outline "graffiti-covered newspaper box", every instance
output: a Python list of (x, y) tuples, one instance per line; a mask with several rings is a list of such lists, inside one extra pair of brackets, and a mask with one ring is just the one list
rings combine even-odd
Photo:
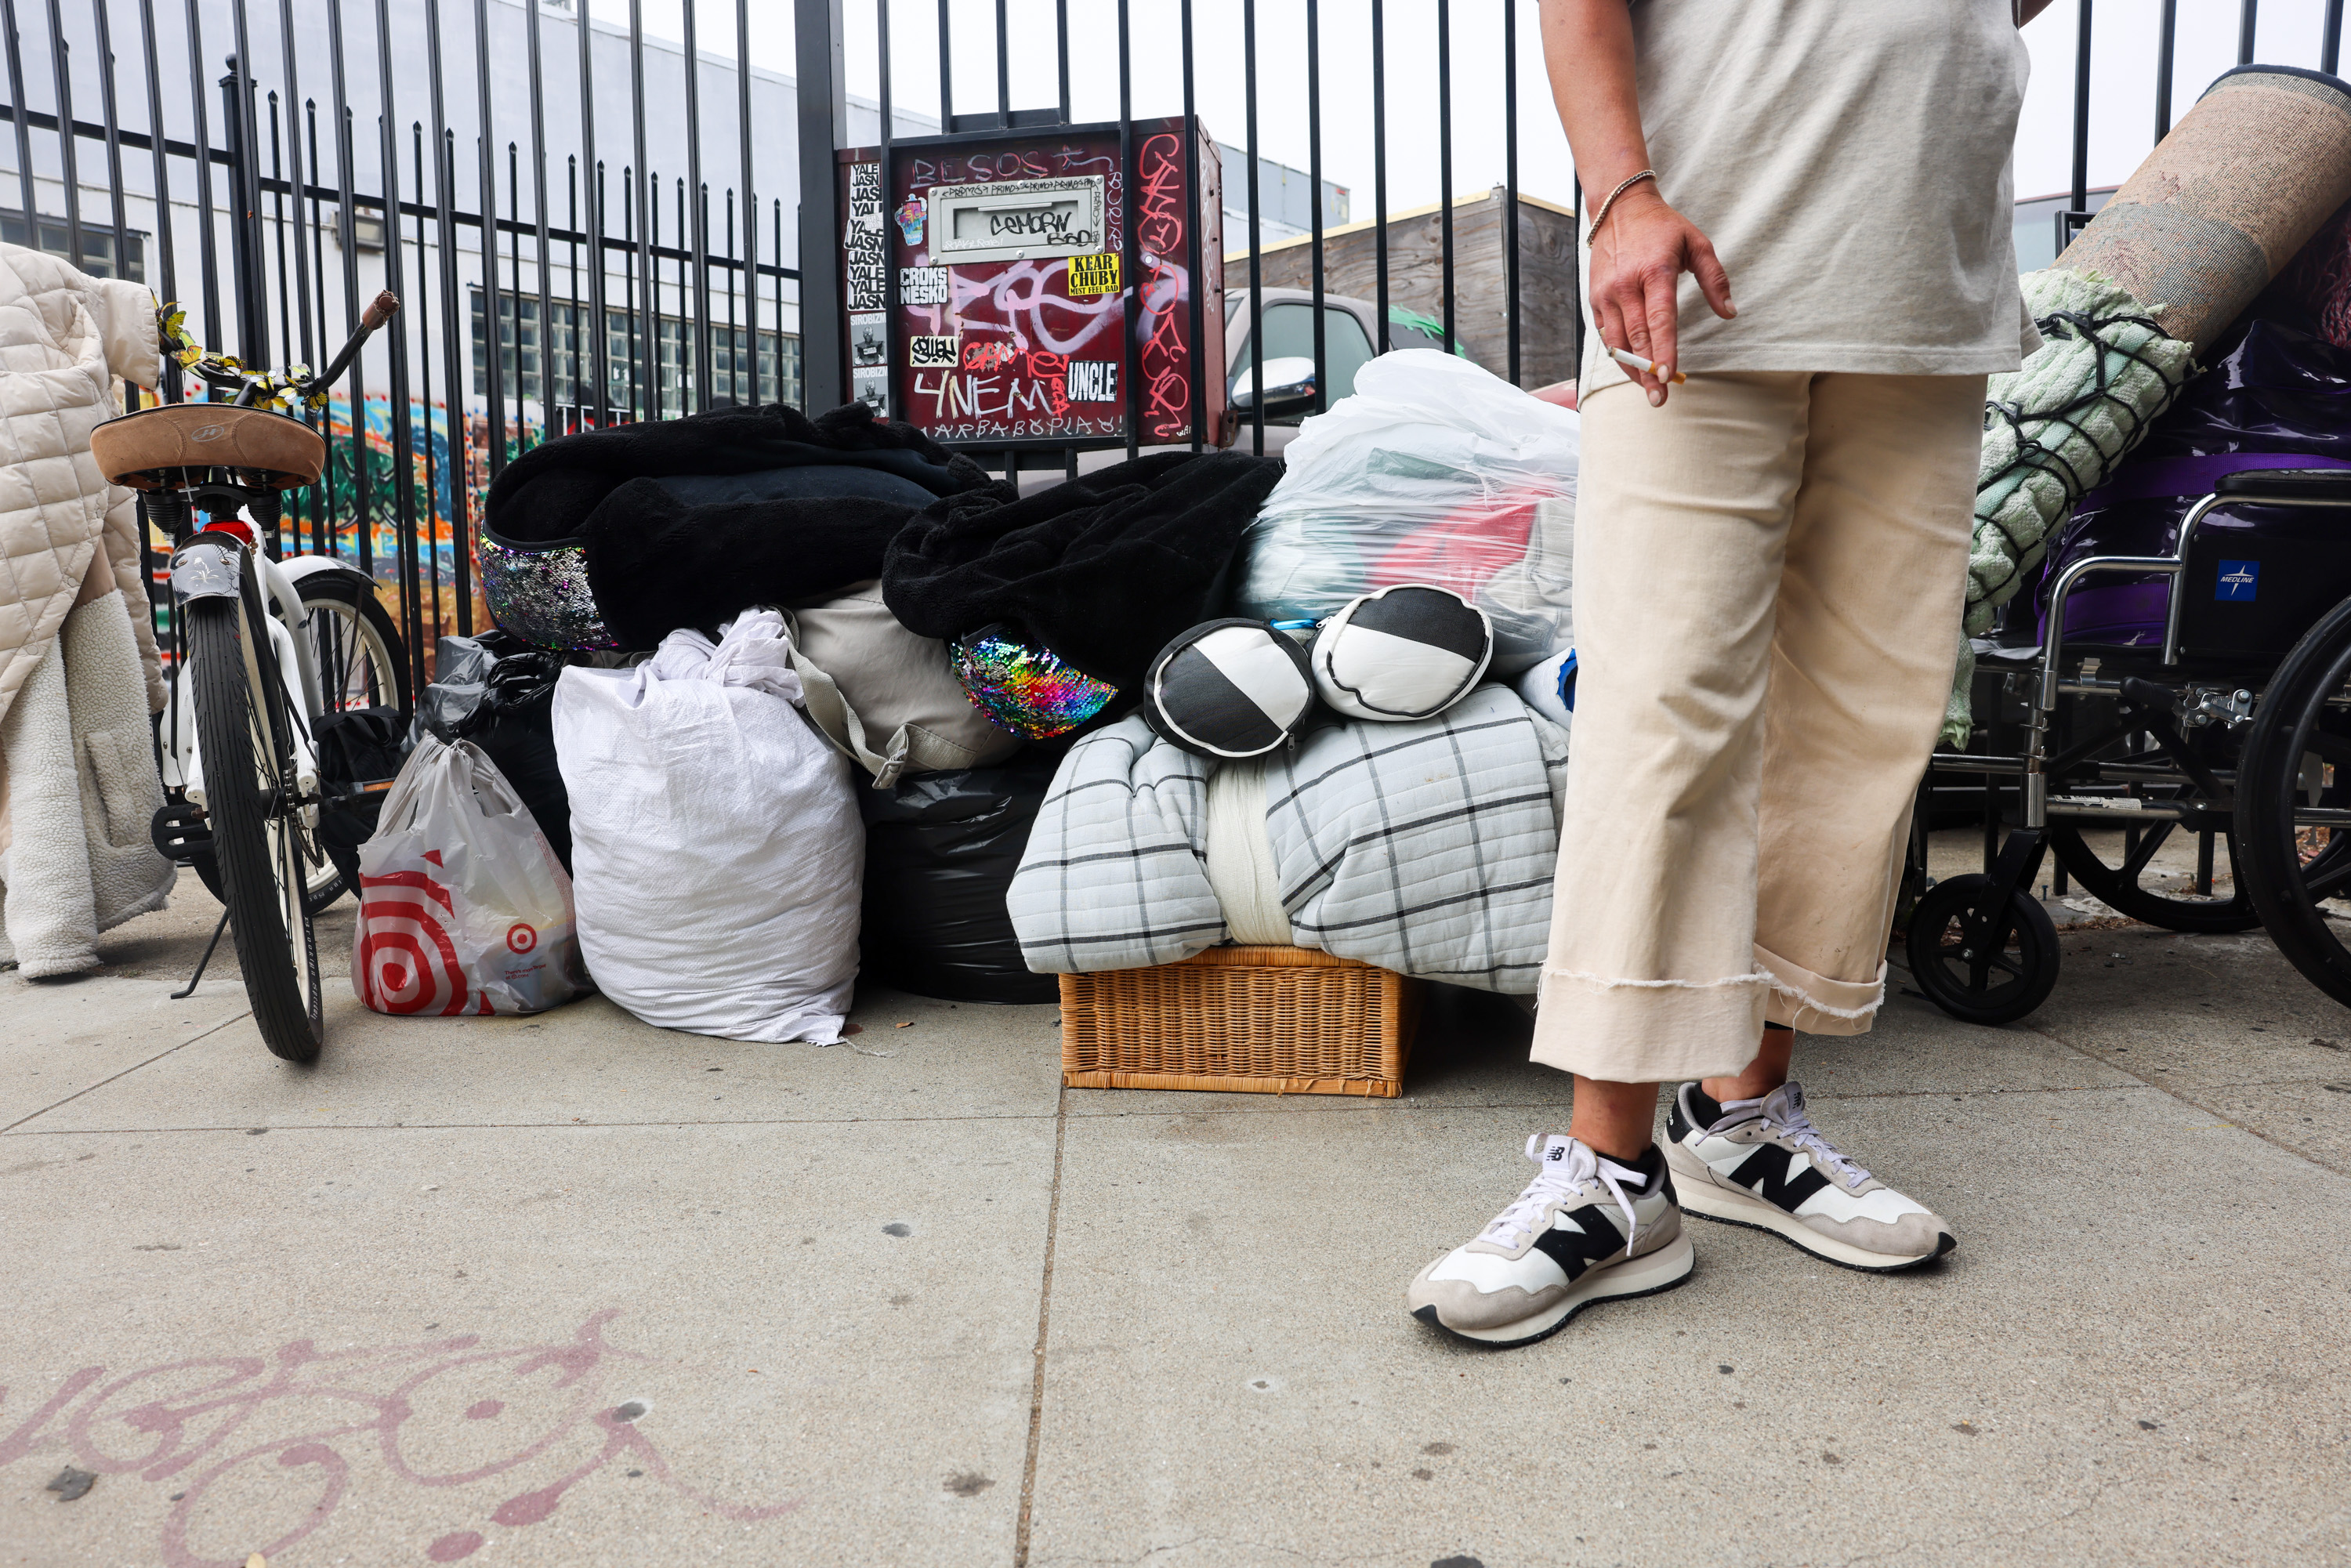
[(1120, 125), (1067, 126), (896, 141), (889, 148), (841, 152), (845, 358), (852, 394), (953, 445), (1102, 445), (1189, 442), (1196, 428), (1213, 441), (1223, 408), (1223, 299), (1218, 156), (1196, 121), (1173, 118)]

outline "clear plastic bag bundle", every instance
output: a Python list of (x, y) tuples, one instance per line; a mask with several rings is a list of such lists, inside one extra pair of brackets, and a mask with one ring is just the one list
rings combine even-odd
[(1451, 590), (1486, 611), (1495, 625), (1495, 674), (1513, 674), (1570, 643), (1569, 590), (1579, 424), (1576, 413), (1534, 398), (1468, 361), (1429, 350), (1408, 350), (1380, 356), (1357, 372), (1354, 394), (1305, 423), (1285, 452), (1286, 472), (1247, 534), (1232, 615), (1270, 621), (1323, 619), (1359, 594), (1402, 583), (1426, 583)]

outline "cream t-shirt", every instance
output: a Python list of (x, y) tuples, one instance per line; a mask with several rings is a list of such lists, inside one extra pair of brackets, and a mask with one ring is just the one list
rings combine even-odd
[[(1948, 375), (2012, 371), (2039, 341), (2022, 304), (2013, 243), (2011, 154), (2031, 62), (2006, 0), (1632, 0), (1641, 119), (1661, 194), (1709, 236), (1729, 276), (1737, 319), (1717, 319), (1687, 274), (1680, 280), (1678, 364), (1687, 371), (1791, 371)], [(1587, 248), (1585, 390), (1626, 379), (1589, 326)], [(1585, 207), (1596, 210), (1605, 190), (1589, 190)]]

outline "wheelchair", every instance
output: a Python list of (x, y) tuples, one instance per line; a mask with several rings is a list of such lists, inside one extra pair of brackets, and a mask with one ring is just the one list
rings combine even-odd
[[(2038, 643), (1978, 649), (1978, 727), (1967, 751), (1934, 754), (1921, 800), (1951, 774), (1981, 776), (1988, 802), (1985, 870), (1926, 883), (1923, 821), (1913, 832), (1906, 950), (1917, 989), (1952, 1017), (1981, 1024), (2011, 1023), (2039, 1007), (2056, 983), (2060, 950), (2054, 925), (2033, 890), (2045, 857), (2117, 914), (2174, 931), (2223, 933), (2263, 927), (2283, 955), (2323, 992), (2351, 1006), (2351, 468), (2250, 468), (2220, 476), (2181, 518), (2170, 555), (2086, 555), (2053, 569)], [(2159, 644), (2068, 641), (2068, 606), (2085, 581), (2120, 575), (2164, 587)], [(2169, 845), (2175, 861), (2192, 840), (2193, 872), (2158, 860)], [(2002, 798), (2013, 798), (2013, 825), (2000, 838)]]

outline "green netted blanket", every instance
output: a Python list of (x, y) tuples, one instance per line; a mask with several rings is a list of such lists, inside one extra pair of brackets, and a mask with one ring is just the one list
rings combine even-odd
[(2193, 372), (2191, 344), (2168, 336), (2152, 319), (2163, 307), (2140, 301), (2101, 276), (2049, 268), (2022, 277), (2023, 298), (2044, 342), (2016, 372), (1991, 376), (1988, 388), (1966, 606), (1954, 686), (1947, 711), (1943, 744), (1964, 746), (1972, 726), (1969, 690), (1975, 663), (1967, 638), (1989, 630), (1996, 610), (2013, 596), (2081, 496), (2103, 484)]

